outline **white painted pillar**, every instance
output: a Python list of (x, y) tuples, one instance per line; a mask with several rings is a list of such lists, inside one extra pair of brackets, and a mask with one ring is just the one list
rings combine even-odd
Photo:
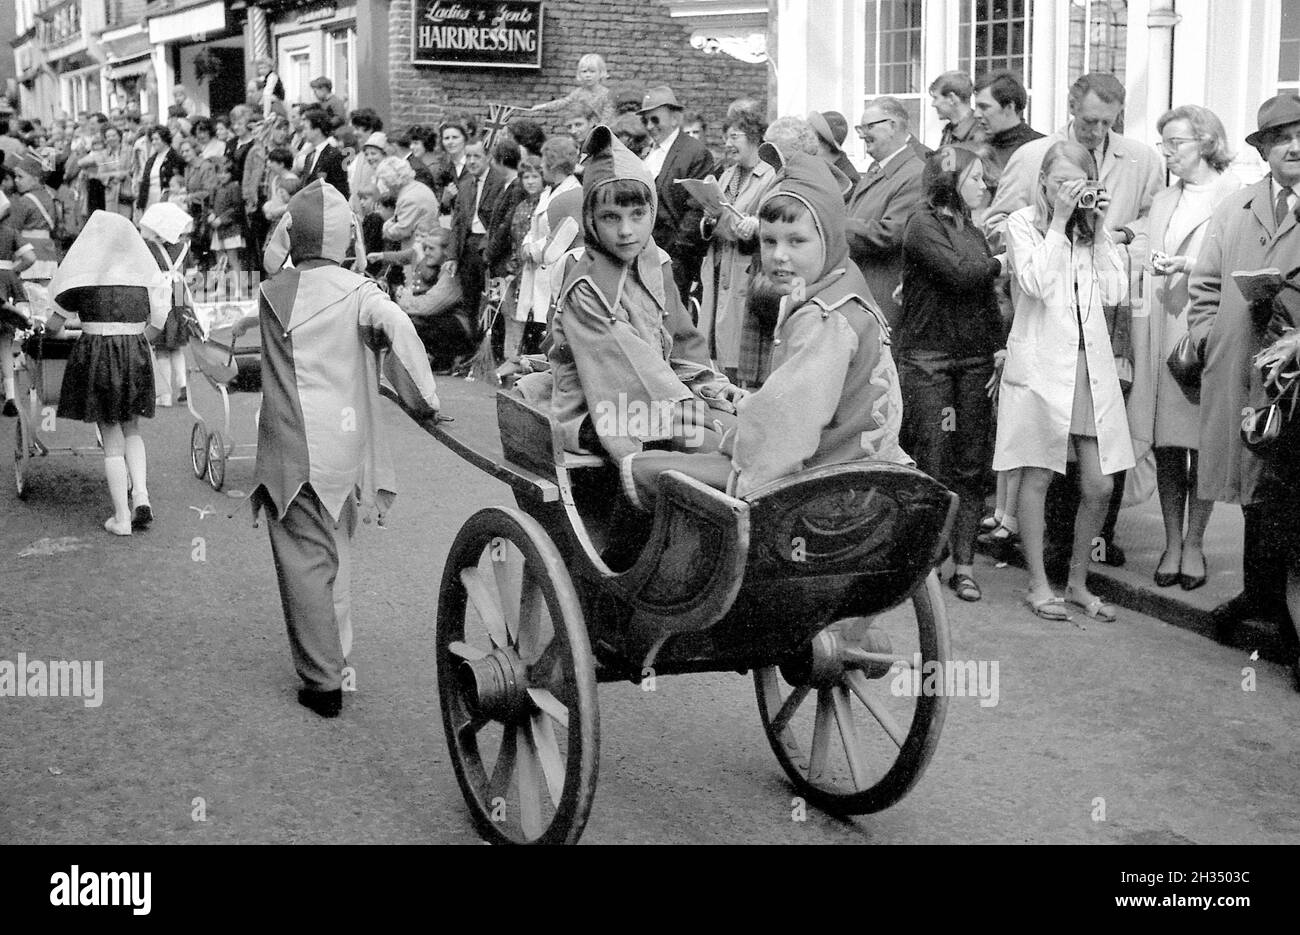
[(1030, 99), (1028, 121), (1033, 128), (1049, 134), (1068, 120), (1067, 99), (1069, 80), (1069, 20), (1068, 5), (1047, 0), (1038, 0), (1033, 6), (1031, 48), (1032, 54), (1030, 73)]
[[(839, 110), (853, 126), (861, 114), (865, 92), (865, 5), (859, 0), (777, 0), (777, 116), (803, 116), (812, 110)], [(846, 145), (853, 144), (857, 137), (851, 132)], [(850, 156), (861, 155), (850, 148)]]

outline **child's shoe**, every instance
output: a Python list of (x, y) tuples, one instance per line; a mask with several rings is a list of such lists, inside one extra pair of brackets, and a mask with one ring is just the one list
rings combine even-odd
[(115, 515), (107, 519), (104, 524), (104, 528), (113, 535), (122, 536), (128, 536), (132, 535), (132, 525), (131, 520), (119, 521)]

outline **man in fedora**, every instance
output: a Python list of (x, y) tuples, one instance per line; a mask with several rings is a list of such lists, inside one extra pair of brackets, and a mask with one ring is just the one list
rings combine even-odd
[[(1285, 545), (1295, 532), (1284, 511), (1265, 501), (1260, 482), (1263, 462), (1241, 443), (1242, 411), (1263, 397), (1260, 374), (1250, 361), (1263, 346), (1252, 313), (1252, 304), (1233, 281), (1233, 272), (1274, 267), (1286, 274), (1300, 264), (1300, 222), (1296, 222), (1300, 184), (1300, 97), (1288, 92), (1264, 102), (1258, 113), (1258, 130), (1245, 138), (1268, 163), (1269, 172), (1262, 180), (1223, 199), (1212, 215), (1200, 256), (1190, 278), (1189, 334), (1204, 363), (1197, 493), (1201, 498), (1242, 505), (1244, 515), (1243, 592), (1214, 611), (1214, 622), (1222, 638), (1238, 620), (1256, 615), (1285, 621)], [(1282, 626), (1283, 639), (1291, 643), (1290, 658), (1296, 661), (1298, 650), (1290, 626)], [(1300, 668), (1293, 668), (1300, 689)], [(1269, 315), (1272, 302), (1261, 311)]]
[(848, 132), (848, 124), (845, 116), (836, 111), (818, 112), (814, 111), (809, 113), (807, 120), (817, 135), (820, 157), (837, 170), (854, 186), (861, 175), (842, 148)]
[(712, 171), (713, 160), (706, 145), (680, 131), (683, 109), (669, 86), (659, 86), (647, 90), (638, 113), (654, 143), (643, 161), (656, 181), (658, 204), (653, 231), (654, 242), (668, 254), (672, 262), (674, 278), (683, 302), (688, 303), (690, 290), (699, 277), (699, 270), (706, 246), (699, 231), (704, 209), (675, 180), (686, 178), (703, 179)]

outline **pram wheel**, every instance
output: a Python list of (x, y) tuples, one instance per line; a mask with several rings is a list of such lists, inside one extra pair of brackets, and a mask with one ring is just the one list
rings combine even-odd
[(28, 489), (25, 479), (25, 473), (28, 466), (30, 454), (30, 445), (27, 438), (25, 418), (20, 415), (16, 422), (15, 427), (14, 467), (16, 492), (19, 499), (26, 499)]
[(224, 485), (226, 462), (226, 450), (220, 432), (214, 431), (208, 436), (206, 449), (207, 455), (206, 462), (206, 471), (209, 484), (216, 491), (220, 491)]
[(192, 428), (190, 445), (191, 463), (194, 476), (200, 480), (204, 479), (208, 464), (208, 434), (202, 422), (196, 422)]

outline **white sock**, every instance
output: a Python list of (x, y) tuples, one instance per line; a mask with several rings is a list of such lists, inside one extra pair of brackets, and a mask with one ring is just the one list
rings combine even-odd
[(124, 459), (130, 478), (134, 503), (138, 505), (150, 503), (147, 485), (146, 454), (142, 436), (135, 434), (125, 436), (124, 445)]
[(996, 508), (993, 514), (993, 519), (998, 523), (1002, 523), (1004, 516), (1004, 510), (1001, 508)]
[(106, 477), (114, 510), (115, 518), (120, 522), (129, 522), (130, 516), (128, 501), (128, 472), (125, 458), (120, 455), (105, 455), (104, 460)]
[(171, 361), (171, 375), (172, 383), (178, 391), (186, 388), (187, 382), (186, 364), (183, 351), (177, 350), (169, 354)]
[(1012, 516), (1004, 516), (1001, 522), (1003, 527), (1005, 527), (1010, 533), (1018, 533), (1018, 520)]

